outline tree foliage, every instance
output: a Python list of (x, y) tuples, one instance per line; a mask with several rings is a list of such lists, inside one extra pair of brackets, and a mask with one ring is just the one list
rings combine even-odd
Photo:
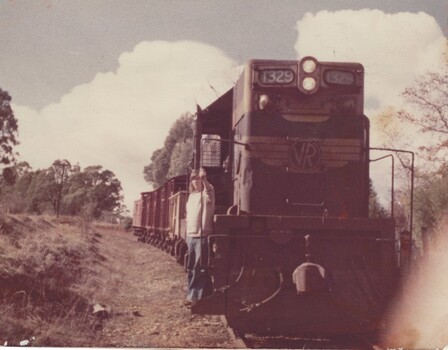
[(390, 217), (390, 215), (386, 209), (382, 206), (377, 197), (376, 191), (373, 195), (371, 194), (369, 198), (369, 217), (372, 218), (385, 218)]
[(0, 89), (0, 164), (9, 164), (15, 160), (14, 152), (13, 151), (13, 147), (19, 143), (16, 138), (18, 127), (18, 122), (14, 115), (13, 111), (10, 104), (11, 100), (11, 96), (4, 90)]
[(417, 78), (413, 85), (405, 89), (402, 95), (408, 108), (398, 112), (398, 118), (403, 121), (408, 122), (416, 126), (423, 133), (430, 133), (434, 136), (433, 140), (434, 144), (422, 148), (425, 157), (429, 160), (440, 160), (447, 157), (448, 143), (448, 59), (439, 72), (429, 72)]
[(415, 209), (416, 215), (415, 220), (417, 229), (426, 228), (430, 229), (434, 228), (441, 219), (447, 215), (448, 211), (448, 176), (443, 177), (439, 176), (432, 176), (427, 178), (427, 181), (421, 183), (416, 190), (415, 195)]
[(177, 143), (175, 146), (171, 155), (170, 162), (169, 170), (166, 178), (171, 178), (178, 175), (187, 173), (185, 172), (192, 158), (193, 150), (193, 142), (192, 137), (188, 139)]
[(27, 162), (22, 162), (10, 168), (16, 180), (12, 183), (7, 181), (4, 176), (0, 177), (0, 195), (3, 203), (13, 212), (24, 212), (40, 214), (47, 212), (57, 213), (59, 209), (61, 214), (74, 215), (84, 215), (87, 210), (92, 218), (99, 218), (104, 212), (121, 213), (122, 205), (121, 184), (112, 171), (103, 168), (99, 165), (89, 166), (82, 170), (78, 165), (72, 166), (67, 160), (57, 160), (49, 168), (33, 171)]
[(53, 175), (54, 179), (54, 186), (52, 186), (52, 195), (51, 202), (55, 211), (58, 218), (61, 208), (62, 192), (64, 188), (64, 182), (69, 176), (71, 170), (71, 166), (70, 162), (66, 159), (62, 160), (58, 159), (59, 160), (55, 160), (51, 166), (50, 171)]
[[(423, 228), (433, 229), (437, 223), (448, 212), (448, 167), (446, 162), (448, 155), (448, 60), (446, 59), (440, 70), (426, 73), (418, 77), (413, 84), (404, 90), (402, 94), (407, 107), (396, 114), (402, 123), (409, 123), (415, 127), (423, 134), (431, 135), (431, 141), (426, 146), (420, 147), (417, 157), (421, 157), (438, 167), (436, 171), (429, 171), (427, 166), (421, 166), (416, 169), (416, 183), (414, 199), (414, 227), (417, 233)], [(403, 125), (401, 125), (401, 134), (403, 131)]]
[(86, 167), (83, 172), (79, 171), (73, 174), (69, 179), (67, 193), (63, 199), (65, 209), (71, 214), (79, 214), (87, 209), (94, 218), (100, 217), (103, 212), (110, 211), (119, 210), (122, 199), (121, 193), (121, 183), (110, 170), (104, 169), (98, 165)]
[(174, 176), (185, 174), (188, 164), (191, 159), (193, 147), (193, 118), (188, 112), (176, 120), (172, 126), (165, 140), (163, 148), (155, 150), (152, 155), (150, 164), (144, 167), (143, 173), (146, 181), (156, 187), (161, 186), (165, 181)]
[(375, 190), (371, 179), (369, 179), (369, 217), (372, 218), (386, 218), (390, 216), (390, 215), (387, 210), (383, 207), (379, 200), (377, 193)]

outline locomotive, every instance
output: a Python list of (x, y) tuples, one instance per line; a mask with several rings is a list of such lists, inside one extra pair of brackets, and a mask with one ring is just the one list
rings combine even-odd
[[(214, 291), (212, 295), (198, 301), (192, 308), (192, 313), (225, 315), (229, 326), (243, 333), (265, 333), (312, 337), (372, 332), (380, 328), (385, 311), (395, 293), (400, 276), (400, 257), (410, 253), (397, 248), (399, 239), (393, 218), (369, 218), (369, 168), (370, 164), (369, 121), (363, 112), (364, 86), (364, 67), (358, 63), (336, 62), (321, 62), (311, 56), (298, 61), (252, 60), (247, 63), (235, 86), (202, 110), (198, 108), (195, 136), (194, 164), (205, 168), (216, 195), (213, 233), (202, 239), (208, 239), (208, 252), (201, 261), (212, 277)], [(134, 230), (141, 241), (152, 243), (173, 254), (182, 264), (188, 254), (185, 242), (185, 209), (189, 174), (170, 179), (165, 185), (153, 191), (143, 192), (134, 209)]]

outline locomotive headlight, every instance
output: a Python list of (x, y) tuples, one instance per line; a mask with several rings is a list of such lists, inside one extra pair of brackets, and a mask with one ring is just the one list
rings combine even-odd
[(307, 91), (311, 91), (315, 89), (316, 85), (316, 80), (312, 77), (307, 77), (303, 79), (302, 84), (303, 89)]
[(298, 87), (301, 92), (305, 94), (310, 95), (314, 93), (318, 90), (320, 83), (320, 66), (318, 61), (314, 57), (308, 56), (302, 59), (299, 64), (299, 70), (298, 77), (299, 75), (298, 83)]
[(307, 59), (302, 62), (302, 70), (307, 73), (312, 73), (316, 70), (317, 66), (316, 62), (314, 60), (310, 59)]
[(264, 95), (260, 95), (259, 100), (259, 108), (260, 110), (264, 110), (268, 104), (269, 104), (270, 100), (268, 95), (262, 94)]

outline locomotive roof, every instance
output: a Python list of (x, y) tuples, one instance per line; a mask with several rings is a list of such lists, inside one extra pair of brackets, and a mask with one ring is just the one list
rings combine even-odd
[(229, 110), (229, 106), (232, 106), (233, 92), (233, 88), (232, 88), (222, 95), (216, 100), (208, 106), (203, 110), (204, 114), (207, 119), (207, 114), (224, 113), (228, 112)]
[(232, 112), (233, 98), (233, 88), (222, 95), (202, 111), (203, 119), (202, 118), (203, 126), (203, 133), (208, 134), (217, 134), (224, 138), (227, 138), (229, 131)]

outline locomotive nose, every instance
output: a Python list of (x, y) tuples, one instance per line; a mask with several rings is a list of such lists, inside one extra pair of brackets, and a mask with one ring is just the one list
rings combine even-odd
[(294, 270), (292, 277), (294, 283), (298, 294), (316, 292), (326, 291), (330, 291), (329, 276), (327, 272), (321, 265), (314, 263), (308, 262), (303, 263)]

